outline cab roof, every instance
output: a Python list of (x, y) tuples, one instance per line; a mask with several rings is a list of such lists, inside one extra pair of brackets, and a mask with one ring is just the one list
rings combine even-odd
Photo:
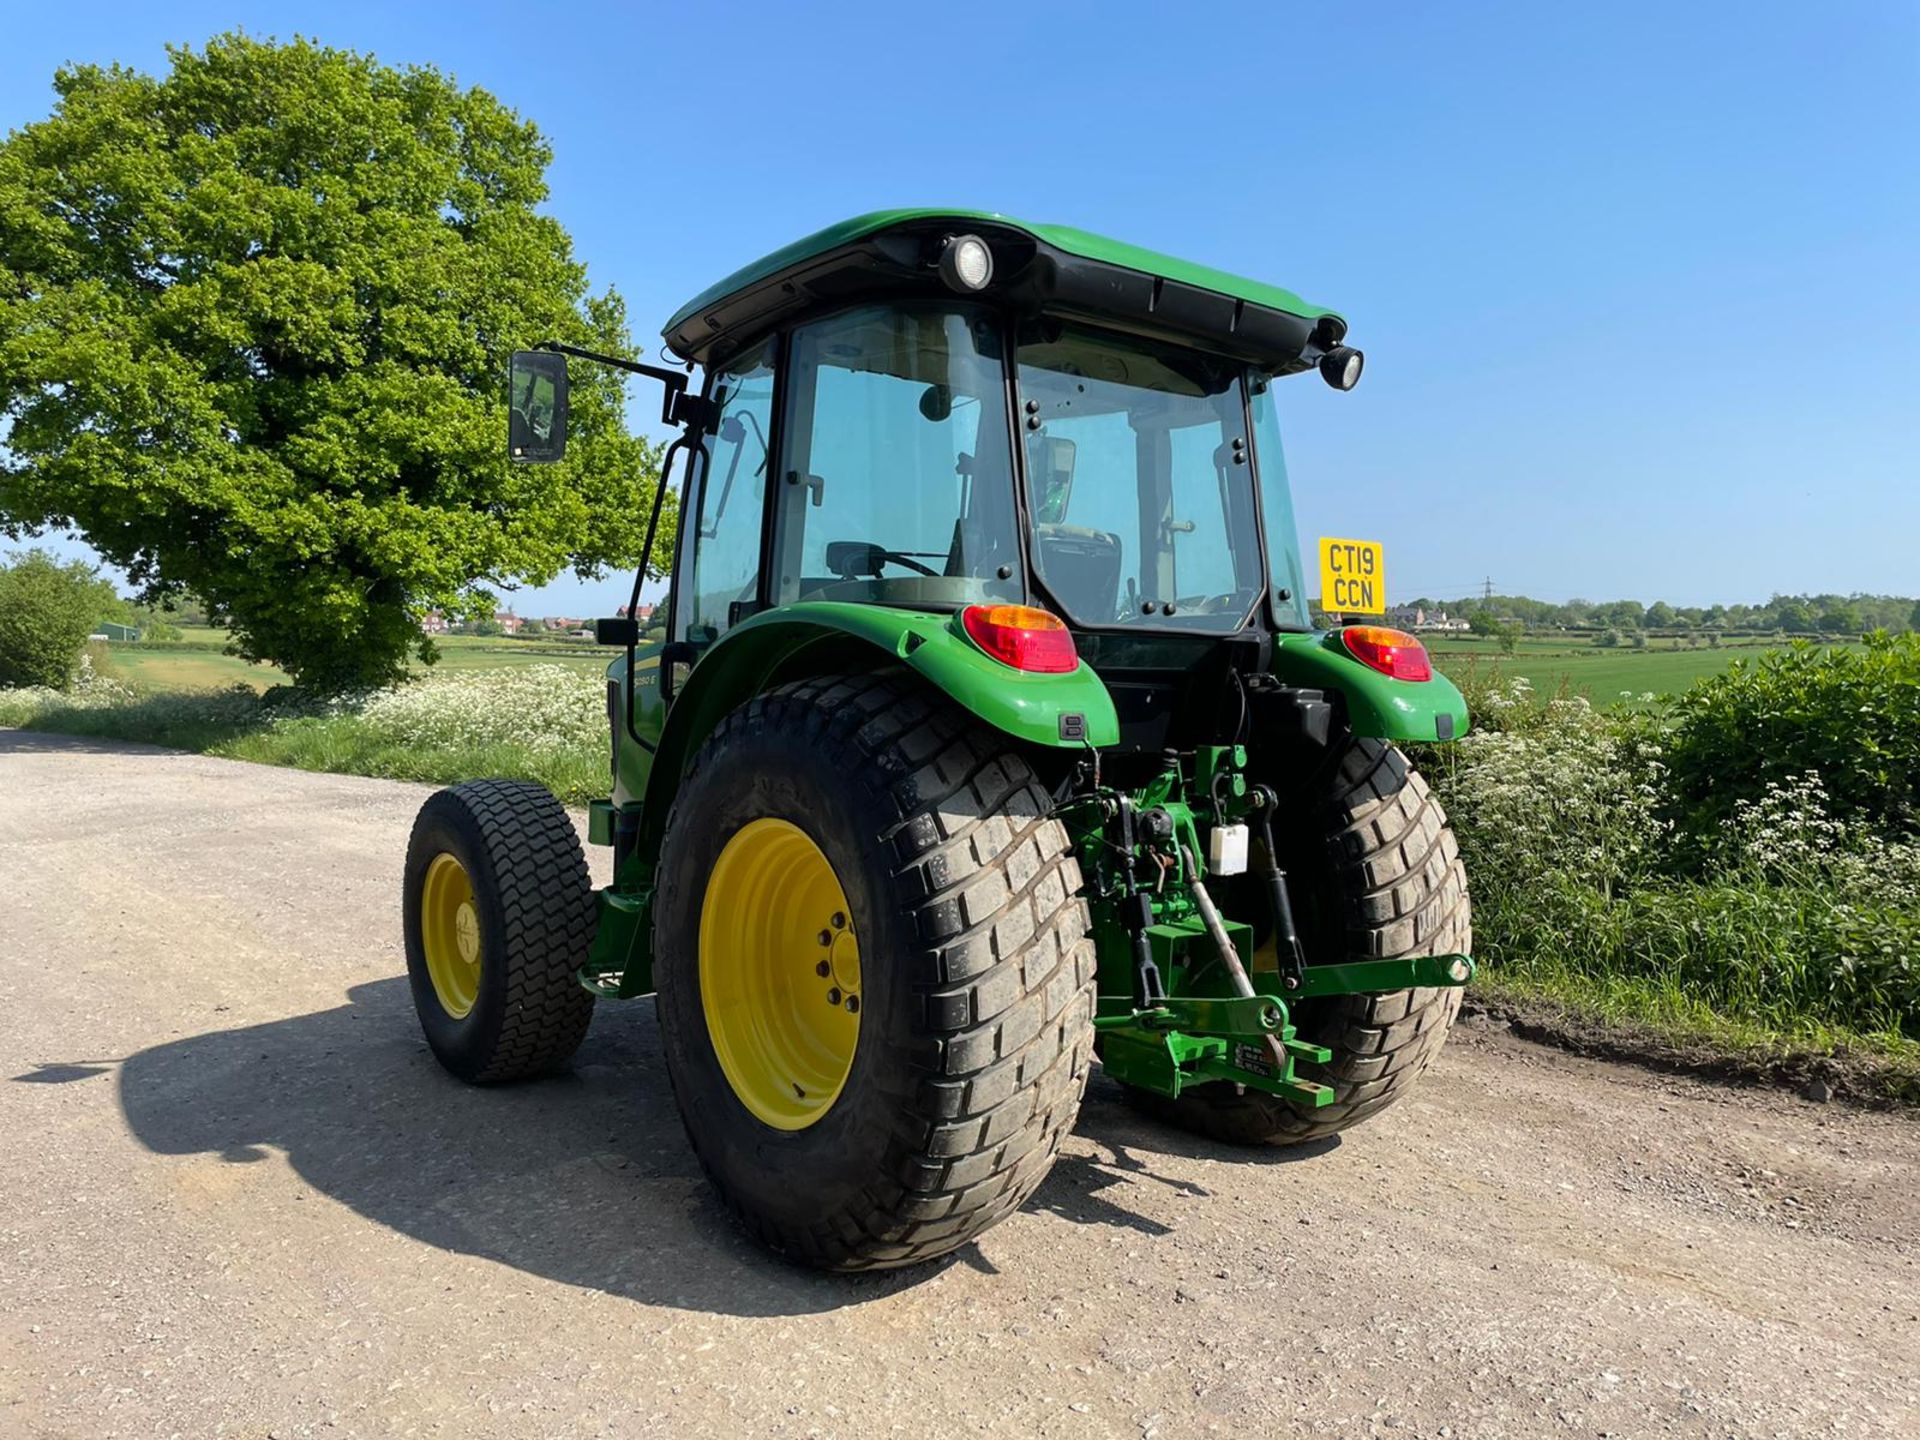
[(1336, 312), (1308, 304), (1290, 291), (1069, 227), (1027, 222), (997, 213), (962, 209), (893, 209), (865, 214), (822, 229), (754, 261), (701, 292), (672, 316), (662, 332), (667, 347), (680, 358), (705, 364), (725, 357), (787, 321), (857, 302), (954, 295), (938, 277), (938, 254), (949, 236), (970, 232), (986, 240), (994, 254), (993, 279), (981, 296), (1035, 314), (1062, 314), (1215, 351), (1283, 372), (1304, 369), (1345, 335), (1346, 323)]

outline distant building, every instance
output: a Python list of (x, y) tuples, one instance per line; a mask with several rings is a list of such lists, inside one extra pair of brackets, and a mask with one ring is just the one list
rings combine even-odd
[[(655, 604), (647, 603), (633, 608), (631, 612), (633, 618), (644, 625), (654, 617), (657, 608)], [(626, 618), (629, 614), (629, 607), (623, 605), (617, 608), (616, 615), (621, 618)]]
[(443, 635), (449, 633), (449, 622), (444, 614), (438, 611), (430, 611), (421, 619), (421, 629), (424, 634), (431, 635)]
[(544, 618), (541, 623), (546, 630), (562, 632), (576, 633), (585, 628), (586, 622), (578, 618), (550, 616)]
[(137, 627), (109, 621), (100, 623), (88, 638), (94, 640), (126, 643), (137, 642), (142, 638)]
[(1424, 607), (1403, 605), (1388, 608), (1384, 618), (1388, 624), (1415, 631), (1463, 632), (1470, 629), (1470, 622), (1465, 619), (1452, 617), (1443, 610), (1428, 611)]
[(506, 634), (517, 634), (523, 628), (523, 619), (510, 611), (495, 612), (494, 620)]

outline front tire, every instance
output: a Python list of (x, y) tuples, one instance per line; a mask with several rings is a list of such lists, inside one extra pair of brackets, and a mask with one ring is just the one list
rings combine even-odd
[(530, 782), (491, 780), (465, 783), (434, 793), (421, 808), (410, 838), (403, 880), (403, 915), (410, 987), (425, 1037), (445, 1069), (472, 1084), (522, 1079), (552, 1069), (578, 1049), (591, 1020), (594, 999), (575, 979), (592, 942), (597, 920), (590, 875), (571, 818), (547, 788)]
[[(1340, 754), (1322, 795), (1301, 800), (1310, 832), (1288, 861), (1289, 890), (1309, 964), (1471, 952), (1471, 922), (1465, 870), (1443, 809), (1402, 751), (1382, 741), (1354, 737)], [(1380, 993), (1322, 997), (1301, 1001), (1292, 1012), (1301, 1037), (1333, 1051), (1330, 1064), (1301, 1063), (1300, 1076), (1334, 1088), (1335, 1102), (1317, 1109), (1280, 1097), (1221, 1083), (1191, 1087), (1173, 1099), (1128, 1087), (1130, 1098), (1147, 1113), (1217, 1141), (1233, 1144), (1300, 1144), (1325, 1139), (1379, 1112), (1408, 1092), (1442, 1047), (1461, 1004), (1462, 989), (1420, 987)]]
[(923, 1262), (958, 1248), (1021, 1206), (1043, 1179), (1075, 1118), (1091, 1062), (1095, 959), (1077, 865), (1043, 788), (1015, 748), (946, 701), (897, 676), (813, 678), (770, 691), (727, 716), (696, 757), (668, 818), (655, 916), (656, 974), (665, 1059), (691, 1143), (713, 1185), (743, 1224), (777, 1253), (819, 1267), (850, 1270)]

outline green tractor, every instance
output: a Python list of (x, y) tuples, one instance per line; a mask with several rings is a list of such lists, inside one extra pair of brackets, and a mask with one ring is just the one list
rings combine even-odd
[[(846, 1271), (926, 1261), (965, 1244), (1032, 1196), (1073, 1123), (1095, 1057), (1145, 1112), (1222, 1142), (1291, 1144), (1329, 1137), (1404, 1095), (1442, 1044), (1472, 971), (1466, 877), (1443, 812), (1396, 742), (1446, 742), (1465, 732), (1465, 703), (1412, 636), (1370, 624), (1312, 627), (1282, 454), (1275, 386), (1308, 370), (1346, 391), (1362, 371), (1342, 318), (1281, 290), (1078, 231), (971, 211), (895, 210), (852, 219), (768, 255), (691, 300), (663, 332), (685, 369), (647, 366), (550, 344), (512, 357), (509, 446), (517, 461), (559, 460), (565, 447), (568, 356), (652, 375), (672, 426), (659, 494), (680, 469), (678, 545), (661, 635), (642, 638), (634, 607), (597, 630), (624, 653), (607, 670), (612, 793), (589, 808), (589, 841), (613, 849), (613, 883), (595, 891), (571, 819), (541, 786), (495, 780), (452, 786), (425, 802), (407, 852), (404, 913), (411, 986), (430, 1047), (463, 1080), (506, 1081), (552, 1069), (581, 1043), (595, 1000), (655, 994), (667, 1068), (693, 1149), (730, 1209), (779, 1254)], [(1331, 539), (1320, 546), (1323, 603), (1346, 619), (1384, 609), (1379, 547)]]

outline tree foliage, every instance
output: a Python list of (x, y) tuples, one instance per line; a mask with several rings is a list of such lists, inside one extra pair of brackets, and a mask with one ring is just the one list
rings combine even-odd
[(10, 564), (0, 565), (0, 686), (41, 686), (64, 690), (69, 684), (89, 634), (115, 601), (113, 587), (83, 562), (62, 563), (42, 549), (16, 554)]
[(1763, 604), (1714, 605), (1705, 607), (1675, 606), (1659, 600), (1645, 606), (1632, 599), (1598, 603), (1578, 598), (1559, 604), (1518, 595), (1470, 596), (1450, 601), (1424, 598), (1414, 603), (1426, 611), (1444, 611), (1472, 619), (1483, 614), (1490, 623), (1516, 620), (1536, 630), (1557, 628), (1612, 629), (1629, 632), (1641, 629), (1734, 631), (1750, 633), (1844, 634), (1883, 629), (1893, 632), (1920, 629), (1920, 603), (1911, 597), (1865, 594), (1842, 595), (1827, 593), (1812, 595), (1776, 595)]
[(584, 576), (637, 562), (658, 454), (625, 432), (621, 380), (598, 366), (576, 365), (567, 461), (516, 469), (505, 458), (505, 361), (511, 349), (554, 338), (619, 354), (633, 353), (619, 295), (591, 293), (561, 224), (540, 212), (551, 149), (536, 129), (489, 95), (427, 68), (393, 69), (347, 51), (228, 35), (200, 50), (174, 49), (165, 77), (87, 65), (59, 71), (55, 112), (0, 143), (0, 416), (11, 428), (0, 462), (0, 520), (14, 536), (52, 526), (76, 529), (154, 597), (188, 588), (231, 625), (240, 654), (277, 663), (306, 683), (328, 688), (388, 680), (414, 652), (433, 657), (417, 623), (425, 610), (491, 614), (493, 586), (546, 583), (567, 567)]

